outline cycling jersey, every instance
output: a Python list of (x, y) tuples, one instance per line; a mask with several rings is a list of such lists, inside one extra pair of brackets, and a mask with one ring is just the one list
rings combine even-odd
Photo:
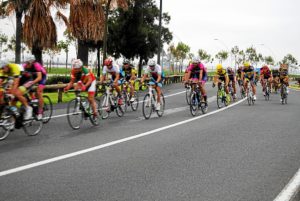
[(271, 73), (270, 69), (266, 66), (265, 66), (261, 68), (260, 71), (260, 75), (263, 75), (265, 80), (266, 79), (267, 79), (271, 77)]
[(277, 69), (273, 69), (272, 72), (273, 77), (279, 77), (280, 73), (279, 75), (279, 70)]
[(47, 72), (45, 68), (39, 63), (38, 62), (34, 62), (30, 67), (26, 66), (29, 64), (23, 64), (24, 69), (24, 73), (23, 71), (22, 76), (21, 83), (25, 83), (26, 82), (37, 78), (37, 74), (39, 71), (42, 75), (42, 79), (39, 82), (38, 84), (41, 85), (45, 85), (46, 83)]
[(157, 80), (159, 75), (161, 75), (162, 78), (164, 78), (164, 72), (162, 71), (162, 67), (160, 65), (156, 64), (154, 70), (150, 70), (152, 69), (148, 66), (145, 70), (145, 74), (151, 74), (151, 77), (155, 79), (156, 80)]
[(126, 81), (129, 81), (132, 75), (133, 72), (135, 74), (136, 73), (134, 68), (135, 67), (131, 66), (127, 68), (124, 68), (124, 67), (120, 70), (123, 77), (125, 77)]
[(207, 81), (207, 71), (205, 67), (202, 63), (199, 63), (199, 64), (195, 66), (196, 65), (190, 64), (190, 65), (187, 70), (189, 71), (187, 72), (191, 72), (191, 77), (189, 78), (194, 79), (200, 79), (200, 72), (202, 69), (203, 73), (201, 82), (202, 81)]
[(115, 65), (114, 67), (113, 65), (111, 69), (107, 68), (107, 66), (104, 66), (103, 70), (103, 74), (104, 76), (108, 73), (111, 75), (113, 80), (115, 79), (117, 74), (121, 75), (120, 76), (120, 80), (123, 76), (119, 67), (120, 66)]
[(234, 81), (235, 73), (233, 70), (227, 70), (227, 73), (230, 81)]
[(72, 69), (71, 74), (71, 79), (75, 79), (75, 82), (82, 81), (84, 83), (86, 83), (87, 82), (89, 77), (93, 78), (92, 79), (92, 81), (96, 80), (96, 78), (92, 72), (92, 70), (90, 68), (82, 67), (82, 70), (78, 72), (75, 72), (75, 69)]
[(255, 73), (254, 68), (255, 67), (251, 66), (247, 68), (245, 66), (243, 69), (244, 74), (245, 78), (252, 79), (250, 80), (254, 79), (254, 71)]
[(21, 72), (23, 69), (23, 67), (22, 66), (17, 64), (10, 63), (8, 64), (7, 65), (9, 69), (10, 69), (8, 73), (4, 72), (1, 68), (0, 71), (0, 77), (4, 77), (5, 78), (9, 77), (20, 78), (21, 76)]

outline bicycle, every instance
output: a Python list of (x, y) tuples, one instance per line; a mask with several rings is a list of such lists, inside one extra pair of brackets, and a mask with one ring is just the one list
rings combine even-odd
[(285, 104), (287, 104), (288, 93), (287, 92), (287, 86), (284, 82), (282, 85), (281, 83), (280, 91), (281, 97), (281, 101), (282, 105)]
[(199, 108), (200, 108), (203, 114), (207, 113), (208, 108), (207, 103), (201, 101), (202, 99), (202, 95), (200, 90), (199, 87), (198, 83), (192, 83), (191, 85), (191, 89), (190, 102), (191, 100), (190, 107), (190, 111), (192, 115), (192, 116), (196, 116), (198, 114)]
[[(43, 113), (42, 122), (45, 124), (49, 122), (51, 120), (53, 112), (53, 104), (49, 96), (45, 95), (43, 95)], [(33, 89), (31, 89), (33, 88), (29, 89), (29, 93), (32, 94), (30, 93), (35, 93)], [(38, 99), (35, 98), (31, 101), (35, 102), (38, 102)], [(29, 101), (29, 96), (28, 99)]]
[(118, 97), (112, 93), (113, 86), (113, 82), (112, 81), (104, 84), (106, 87), (106, 91), (101, 97), (102, 101), (101, 99), (102, 104), (101, 107), (102, 115), (102, 119), (107, 119), (109, 116), (111, 112), (116, 111), (117, 116), (121, 117), (124, 115), (125, 111), (126, 104), (124, 104), (124, 100), (122, 105), (118, 105), (118, 101), (119, 97)]
[[(134, 90), (133, 96), (132, 97), (129, 90), (128, 92), (128, 86), (129, 82), (125, 81), (124, 81), (122, 89), (122, 95), (124, 99), (125, 105), (125, 112), (127, 111), (127, 107), (130, 106), (133, 111), (136, 111), (138, 107), (139, 103), (139, 101), (138, 92)], [(132, 102), (129, 100), (132, 98), (134, 98), (134, 101)]]
[(268, 79), (265, 79), (264, 82), (263, 90), (264, 92), (265, 100), (268, 101), (269, 101), (271, 90), (270, 88)]
[(186, 101), (189, 106), (191, 103), (191, 96), (192, 88), (190, 84), (191, 83), (187, 83), (185, 84), (186, 94)]
[(221, 82), (218, 86), (217, 97), (217, 105), (219, 109), (225, 106), (226, 108), (229, 104), (228, 95), (226, 93), (224, 88), (224, 84), (222, 83)]
[(249, 106), (254, 105), (254, 101), (255, 102), (253, 93), (251, 83), (250, 84), (248, 80), (247, 79), (248, 84), (247, 91), (246, 97), (247, 95), (247, 99)]
[(143, 115), (145, 119), (149, 119), (151, 116), (152, 112), (156, 111), (158, 117), (162, 117), (164, 112), (165, 106), (165, 101), (164, 96), (161, 92), (160, 100), (160, 104), (161, 104), (160, 110), (156, 110), (157, 100), (154, 90), (153, 85), (149, 84), (147, 84), (149, 91), (144, 97), (143, 102), (143, 107), (142, 109)]
[[(26, 111), (25, 106), (23, 105), (19, 108), (10, 105), (10, 104), (15, 97), (12, 95), (5, 92), (4, 95), (4, 103), (1, 108), (0, 111), (0, 140), (4, 140), (15, 128), (18, 129), (23, 129), (25, 133), (29, 136), (35, 136), (40, 133), (41, 130), (43, 126), (43, 122), (37, 118), (38, 114), (38, 105), (36, 102), (30, 101), (28, 102), (29, 104), (33, 109), (32, 118), (28, 119), (29, 120), (24, 120), (24, 115)], [(29, 100), (27, 95), (26, 98)]]
[[(88, 100), (86, 96), (80, 94), (81, 90), (74, 90), (76, 97), (70, 101), (69, 102), (67, 108), (67, 119), (69, 124), (72, 129), (77, 130), (79, 129), (83, 121), (83, 119), (85, 120), (89, 119), (91, 123), (95, 126), (99, 126), (99, 118), (94, 116), (91, 105), (90, 105)], [(96, 104), (97, 110), (99, 116), (101, 115), (101, 111), (100, 108), (101, 102), (99, 98), (95, 97)]]
[(233, 87), (231, 81), (228, 86), (229, 93), (230, 97), (230, 102), (234, 102), (236, 99)]

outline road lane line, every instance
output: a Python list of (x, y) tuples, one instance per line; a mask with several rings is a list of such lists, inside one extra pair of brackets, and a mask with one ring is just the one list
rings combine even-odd
[[(166, 95), (165, 98), (166, 98), (178, 95), (186, 92), (184, 91), (180, 91), (182, 92), (173, 93), (175, 94)], [(53, 118), (58, 118), (68, 116), (68, 114), (60, 114), (62, 115), (57, 115), (50, 117), (52, 118), (55, 119)], [(142, 103), (144, 101), (139, 101), (139, 103)]]
[(246, 100), (245, 98), (241, 100), (228, 106), (197, 117), (182, 121), (159, 128), (139, 134), (129, 137), (114, 141), (100, 145), (89, 148), (71, 153), (44, 160), (15, 168), (10, 169), (3, 171), (0, 172), (0, 177), (15, 173), (34, 168), (40, 166), (48, 164), (73, 157), (87, 153), (98, 150), (118, 144), (132, 140), (146, 136), (165, 130), (197, 120), (223, 111), (228, 109)]
[(275, 199), (274, 201), (292, 201), (299, 191), (300, 185), (300, 168), (297, 172), (285, 187)]

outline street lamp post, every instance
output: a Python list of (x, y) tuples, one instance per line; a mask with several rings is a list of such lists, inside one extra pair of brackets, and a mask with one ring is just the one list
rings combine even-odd
[(159, 65), (160, 63), (160, 61), (161, 57), (160, 59), (161, 49), (161, 38), (162, 22), (162, 0), (160, 0), (160, 9), (159, 24), (159, 32), (158, 47), (157, 62)]

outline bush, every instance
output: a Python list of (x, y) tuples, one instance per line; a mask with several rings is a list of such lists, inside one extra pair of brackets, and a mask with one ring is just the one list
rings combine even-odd
[(60, 82), (65, 83), (69, 83), (70, 81), (70, 76), (62, 76), (57, 75), (53, 76), (48, 76), (47, 78), (46, 85), (50, 85), (57, 84)]

